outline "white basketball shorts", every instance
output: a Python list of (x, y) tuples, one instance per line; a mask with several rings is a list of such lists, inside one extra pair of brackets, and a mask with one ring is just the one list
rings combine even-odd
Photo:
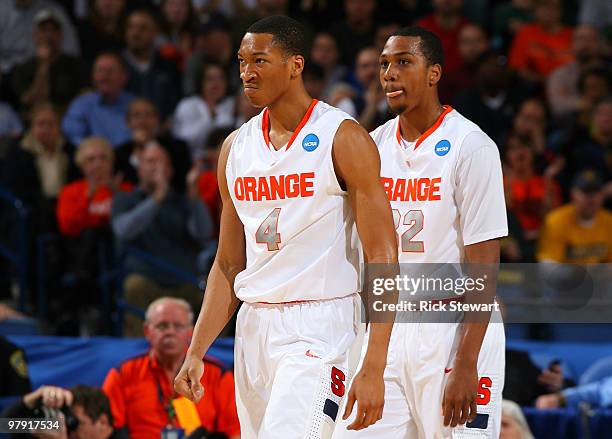
[(446, 323), (450, 320), (431, 323), (431, 314), (426, 322), (422, 321), (424, 314), (413, 312), (409, 322), (398, 323), (394, 325), (390, 344), (387, 367), (385, 371), (385, 403), (382, 419), (375, 424), (361, 431), (347, 431), (346, 426), (353, 420), (351, 416), (347, 421), (340, 420), (332, 438), (337, 439), (391, 438), (395, 439), (498, 438), (500, 434), (502, 395), (505, 365), (505, 334), (500, 312), (492, 314), (481, 349), (477, 365), (479, 380), (477, 403), (478, 416), (473, 422), (453, 429), (443, 426), (442, 404), (445, 385), (452, 370), (459, 340), (458, 323)]
[(342, 298), (285, 304), (243, 304), (238, 314), (235, 341), (235, 371), (236, 401), (243, 439), (303, 439), (326, 439), (331, 437), (337, 419), (341, 417), (340, 409), (344, 397), (348, 392), (348, 384), (358, 364), (363, 337), (358, 336), (361, 327), (359, 315), (359, 299), (357, 294)]

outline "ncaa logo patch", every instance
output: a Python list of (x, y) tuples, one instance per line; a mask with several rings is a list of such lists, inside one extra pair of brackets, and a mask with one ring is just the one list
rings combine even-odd
[(302, 146), (305, 151), (310, 152), (316, 150), (319, 145), (319, 137), (312, 133), (305, 136), (302, 142)]
[(434, 148), (435, 152), (438, 156), (443, 156), (447, 154), (450, 150), (451, 145), (449, 141), (445, 139), (440, 141), (436, 144)]

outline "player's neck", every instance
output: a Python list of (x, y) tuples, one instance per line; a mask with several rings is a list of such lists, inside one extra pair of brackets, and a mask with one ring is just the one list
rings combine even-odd
[(399, 116), (400, 122), (400, 127), (402, 138), (410, 142), (415, 141), (426, 131), (432, 126), (434, 125), (438, 117), (442, 113), (443, 109), (438, 99), (430, 99), (429, 102), (409, 111), (406, 111)]
[(313, 98), (302, 88), (294, 93), (287, 93), (275, 102), (268, 106), (270, 121), (270, 130), (274, 129), (275, 132), (294, 132), (302, 120), (312, 102)]

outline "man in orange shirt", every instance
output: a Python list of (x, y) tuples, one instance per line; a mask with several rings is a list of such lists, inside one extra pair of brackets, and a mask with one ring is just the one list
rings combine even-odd
[(542, 82), (554, 69), (572, 61), (573, 57), (571, 48), (572, 34), (572, 29), (563, 25), (561, 21), (561, 8), (559, 0), (537, 0), (535, 11), (536, 23), (524, 25), (518, 32), (512, 44), (509, 55), (509, 64), (518, 71), (522, 78), (534, 82)]
[(197, 412), (196, 423), (210, 432), (223, 433), (232, 439), (237, 439), (241, 436), (235, 403), (233, 375), (225, 370), (212, 359), (205, 359), (205, 368), (201, 382), (206, 390), (204, 397), (195, 405), (174, 393), (172, 382), (182, 363), (193, 331), (193, 313), (188, 303), (181, 299), (165, 297), (153, 301), (147, 309), (144, 327), (145, 336), (151, 345), (150, 352), (126, 361), (119, 367), (109, 372), (103, 385), (103, 389), (110, 399), (115, 429), (126, 428), (131, 439), (159, 439), (162, 431), (167, 428), (183, 428), (188, 434), (194, 426), (193, 422), (188, 423), (184, 421)]

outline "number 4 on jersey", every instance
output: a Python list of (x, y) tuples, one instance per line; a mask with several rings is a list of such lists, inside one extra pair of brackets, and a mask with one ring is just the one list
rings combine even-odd
[(281, 236), (278, 232), (278, 219), (282, 208), (275, 208), (263, 221), (257, 230), (256, 235), (256, 242), (259, 244), (267, 244), (268, 251), (274, 251), (279, 250), (279, 245), (281, 242)]

